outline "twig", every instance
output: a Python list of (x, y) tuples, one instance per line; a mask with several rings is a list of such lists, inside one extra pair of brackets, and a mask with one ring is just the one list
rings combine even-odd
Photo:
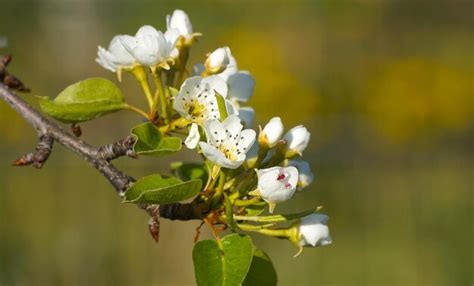
[[(81, 140), (46, 118), (17, 95), (2, 83), (0, 83), (0, 99), (2, 99), (22, 116), (37, 132), (39, 138), (39, 142), (35, 152), (26, 155), (15, 161), (14, 165), (21, 166), (32, 164), (38, 168), (44, 164), (50, 155), (54, 141), (78, 154), (82, 159), (86, 161), (104, 176), (109, 181), (121, 197), (125, 192), (133, 183), (135, 179), (116, 168), (110, 161), (124, 155), (133, 156), (132, 148), (134, 140), (132, 137), (128, 137), (123, 140), (97, 148), (96, 148)], [(158, 216), (173, 220), (181, 220), (202, 219), (203, 213), (197, 204), (180, 204), (157, 205), (138, 206), (147, 211), (154, 220)], [(153, 213), (150, 209), (154, 209)]]

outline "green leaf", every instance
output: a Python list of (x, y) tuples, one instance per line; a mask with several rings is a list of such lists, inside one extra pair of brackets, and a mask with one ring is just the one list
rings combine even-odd
[(40, 106), (43, 112), (60, 121), (67, 123), (74, 123), (86, 121), (94, 119), (110, 113), (118, 111), (127, 107), (121, 90), (111, 81), (101, 78), (90, 78), (73, 84), (64, 89), (53, 101), (48, 97), (38, 97)]
[(199, 179), (206, 183), (208, 178), (208, 173), (207, 168), (206, 166), (202, 164), (192, 163), (183, 163), (178, 166), (175, 166), (174, 170), (174, 174), (180, 179), (185, 180)]
[(253, 253), (253, 245), (250, 237), (246, 235), (235, 234), (231, 234), (224, 237), (219, 243), (214, 240), (206, 240), (196, 243), (193, 250), (193, 258), (195, 274), (197, 285), (214, 286), (234, 286), (241, 285), (246, 276), (251, 264)]
[(222, 121), (228, 117), (228, 114), (226, 104), (224, 97), (216, 92), (215, 95), (215, 96), (217, 100), (218, 108), (220, 115), (220, 120)]
[(251, 264), (250, 269), (242, 285), (247, 286), (273, 286), (277, 285), (277, 274), (275, 269), (270, 259), (266, 253), (261, 250), (254, 248), (253, 258)]
[(131, 134), (135, 136), (137, 140), (134, 146), (134, 152), (140, 155), (155, 156), (159, 157), (169, 155), (177, 152), (181, 150), (182, 146), (182, 140), (177, 137), (166, 137), (162, 135), (158, 128), (153, 124), (149, 122), (145, 122), (136, 126), (131, 130)]
[(125, 195), (125, 202), (138, 203), (165, 204), (174, 203), (194, 197), (200, 192), (202, 185), (202, 180), (192, 180), (184, 182), (174, 177), (168, 177), (164, 178), (159, 175), (149, 175), (141, 178), (128, 189)]

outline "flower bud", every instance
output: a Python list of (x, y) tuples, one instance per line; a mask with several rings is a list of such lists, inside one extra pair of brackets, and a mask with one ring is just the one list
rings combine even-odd
[(298, 180), (298, 170), (294, 167), (278, 167), (274, 167), (265, 169), (257, 170), (258, 182), (258, 191), (263, 200), (270, 204), (270, 212), (274, 212), (273, 211), (275, 204), (289, 200), (295, 193), (296, 187)]
[(99, 46), (98, 49), (98, 56), (95, 61), (105, 68), (113, 72), (115, 72), (121, 69), (131, 69), (135, 62), (135, 58), (129, 53), (123, 45), (120, 40), (120, 36), (115, 36), (111, 41), (107, 50)]
[(288, 163), (289, 166), (293, 166), (297, 168), (299, 173), (298, 188), (299, 191), (312, 183), (314, 179), (314, 175), (311, 171), (309, 163), (305, 161), (299, 160), (290, 160)]
[(230, 49), (227, 47), (222, 47), (224, 48), (219, 48), (210, 54), (208, 56), (205, 62), (205, 66), (206, 72), (210, 74), (214, 74), (218, 73), (222, 71), (226, 68), (230, 61)]
[(296, 155), (301, 155), (306, 148), (309, 142), (310, 138), (310, 134), (307, 130), (303, 125), (299, 125), (294, 127), (288, 131), (285, 135), (283, 139), (286, 143), (286, 149), (287, 153), (286, 157), (289, 158), (293, 157)]
[(329, 217), (325, 215), (321, 214), (312, 214), (302, 218), (300, 223), (298, 226), (298, 237), (300, 246), (310, 246), (314, 247), (327, 245), (332, 243), (331, 237), (329, 233), (329, 229), (327, 224)]
[(172, 14), (173, 15), (167, 15), (166, 19), (167, 23), (167, 29), (176, 29), (179, 31), (180, 35), (187, 39), (191, 38), (193, 34), (193, 30), (192, 25), (188, 16), (184, 11), (180, 10), (174, 10)]
[(265, 126), (261, 132), (260, 132), (258, 140), (259, 140), (259, 144), (266, 147), (271, 147), (275, 145), (281, 138), (283, 134), (284, 128), (281, 120), (280, 117), (273, 117)]

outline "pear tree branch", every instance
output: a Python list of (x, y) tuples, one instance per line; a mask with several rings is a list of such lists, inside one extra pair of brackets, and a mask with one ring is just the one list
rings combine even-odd
[[(136, 180), (115, 167), (110, 161), (122, 156), (135, 156), (133, 152), (133, 146), (135, 139), (130, 136), (120, 141), (97, 148), (90, 145), (67, 131), (57, 124), (49, 120), (17, 95), (8, 87), (4, 83), (0, 82), (0, 99), (4, 101), (20, 115), (36, 130), (39, 140), (35, 151), (27, 154), (12, 163), (17, 166), (21, 166), (32, 165), (37, 168), (41, 168), (51, 154), (54, 141), (74, 152), (91, 165), (108, 180), (121, 197), (125, 192), (133, 183)], [(195, 204), (189, 202), (189, 204), (149, 205), (140, 205), (139, 207), (143, 209), (156, 221), (158, 215), (165, 218), (173, 220), (182, 220), (201, 219), (203, 214)]]

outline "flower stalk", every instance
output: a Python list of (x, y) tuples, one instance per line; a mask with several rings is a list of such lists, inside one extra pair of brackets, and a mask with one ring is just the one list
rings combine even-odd
[(150, 113), (149, 117), (150, 119), (153, 115), (153, 110), (154, 102), (152, 93), (149, 84), (147, 75), (142, 65), (136, 65), (131, 70), (136, 79), (139, 83), (145, 95), (150, 109)]

